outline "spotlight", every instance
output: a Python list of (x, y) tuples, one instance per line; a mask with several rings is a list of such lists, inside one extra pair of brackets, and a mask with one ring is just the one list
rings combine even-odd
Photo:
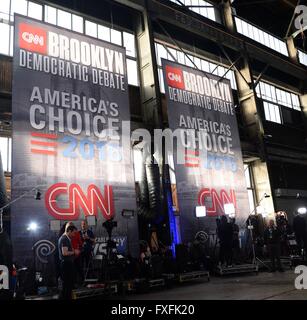
[(27, 230), (30, 231), (35, 231), (39, 228), (38, 227), (37, 223), (33, 222), (31, 222), (28, 227)]
[(229, 215), (230, 216), (235, 214), (235, 207), (233, 203), (228, 203), (224, 205), (224, 209), (225, 215)]
[(206, 217), (206, 207), (204, 206), (196, 206), (196, 216), (197, 218), (202, 217)]
[(307, 208), (305, 207), (301, 207), (297, 209), (297, 211), (299, 214), (303, 214), (302, 215), (307, 213)]

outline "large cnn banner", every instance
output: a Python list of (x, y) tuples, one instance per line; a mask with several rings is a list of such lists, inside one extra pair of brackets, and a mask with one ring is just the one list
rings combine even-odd
[[(210, 232), (216, 231), (216, 218), (225, 214), (225, 207), (235, 207), (237, 221), (242, 227), (249, 213), (248, 198), (238, 130), (231, 88), (229, 80), (169, 61), (162, 60), (167, 104), (169, 127), (173, 130), (180, 129), (180, 135), (177, 141), (181, 151), (179, 155), (184, 152), (183, 160), (180, 164), (178, 159), (174, 158), (177, 190), (180, 218), (181, 237), (183, 241), (190, 241), (198, 231), (203, 230)], [(196, 210), (198, 206), (206, 206), (206, 217), (196, 218)]]
[[(15, 22), (12, 111), (13, 115), (13, 153), (12, 186), (13, 200), (29, 191), (25, 197), (13, 204), (11, 215), (11, 226), (15, 260), (24, 261), (33, 257), (31, 247), (41, 245), (40, 261), (44, 262), (55, 249), (56, 231), (56, 221), (75, 221), (77, 225), (80, 220), (90, 216), (96, 217), (96, 225), (92, 229), (98, 240), (95, 247), (95, 253), (100, 254), (107, 234), (102, 225), (105, 220), (114, 217), (118, 224), (113, 233), (118, 245), (136, 256), (138, 249), (138, 232), (136, 215), (128, 221), (121, 214), (123, 209), (134, 210), (136, 205), (133, 167), (130, 161), (130, 131), (123, 127), (122, 122), (130, 120), (125, 52), (124, 48), (50, 25), (16, 15)], [(35, 188), (39, 189), (42, 194), (41, 200), (34, 200)], [(37, 223), (38, 229), (34, 232), (27, 229), (31, 222)]]

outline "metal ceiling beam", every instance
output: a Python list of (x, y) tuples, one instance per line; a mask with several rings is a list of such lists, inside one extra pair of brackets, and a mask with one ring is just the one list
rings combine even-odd
[(217, 44), (222, 43), (224, 47), (227, 47), (239, 52), (244, 49), (244, 43), (250, 56), (250, 57), (271, 65), (272, 67), (289, 74), (301, 80), (307, 80), (307, 74), (305, 66), (298, 65), (292, 62), (287, 58), (282, 57), (279, 53), (274, 54), (271, 50), (257, 44), (252, 40), (238, 34), (234, 34), (227, 31), (221, 26), (214, 22), (198, 15), (198, 17), (194, 16), (193, 12), (189, 15), (185, 12), (181, 11), (179, 7), (175, 9), (168, 5), (164, 2), (155, 0), (149, 0), (149, 9), (156, 19), (163, 21), (179, 28), (184, 29), (199, 36), (210, 40)]

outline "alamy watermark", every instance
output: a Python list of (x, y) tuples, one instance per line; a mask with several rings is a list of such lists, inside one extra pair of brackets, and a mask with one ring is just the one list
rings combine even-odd
[(296, 289), (298, 290), (307, 289), (307, 266), (303, 265), (297, 265), (295, 269), (295, 274), (300, 274), (295, 278), (295, 282), (294, 284)]
[(297, 5), (294, 12), (296, 14), (298, 14), (294, 21), (294, 25), (297, 30), (301, 30), (307, 27), (307, 6), (303, 5)]

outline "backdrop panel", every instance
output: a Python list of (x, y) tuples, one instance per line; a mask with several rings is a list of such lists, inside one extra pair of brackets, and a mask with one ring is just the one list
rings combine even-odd
[[(231, 88), (229, 80), (176, 63), (164, 60), (163, 68), (167, 105), (169, 126), (172, 130), (181, 129), (190, 134), (181, 135), (176, 146), (182, 151), (178, 153), (183, 155), (183, 162), (179, 163), (175, 155), (174, 163), (178, 200), (182, 241), (186, 242), (192, 240), (197, 231), (204, 230), (213, 233), (216, 229), (216, 218), (225, 214), (224, 204), (234, 204), (237, 222), (243, 227), (249, 212), (249, 207), (240, 142)], [(196, 206), (206, 206), (206, 217), (196, 218)], [(191, 131), (196, 139), (192, 139)]]
[[(122, 249), (129, 250), (135, 256), (138, 252), (138, 232), (136, 216), (128, 220), (120, 215), (123, 209), (135, 210), (136, 205), (133, 166), (131, 162), (129, 130), (123, 133), (122, 121), (130, 121), (126, 61), (124, 48), (54, 26), (16, 15), (15, 22), (12, 111), (13, 115), (13, 141), (12, 192), (13, 199), (38, 186), (42, 194), (41, 201), (33, 199), (34, 191), (12, 205), (12, 236), (15, 259), (24, 262), (33, 257), (31, 249), (34, 244), (41, 240), (37, 245), (45, 246), (41, 254), (48, 256), (48, 251), (53, 251), (57, 231), (51, 231), (50, 225), (55, 226), (54, 220), (78, 222), (88, 216), (96, 216), (96, 226), (91, 227), (98, 239), (105, 239), (106, 233), (102, 225), (105, 220), (114, 217), (118, 222), (118, 227), (114, 229), (114, 235)], [(35, 233), (26, 228), (32, 222), (36, 222), (39, 228)], [(95, 252), (104, 246), (96, 245)]]

